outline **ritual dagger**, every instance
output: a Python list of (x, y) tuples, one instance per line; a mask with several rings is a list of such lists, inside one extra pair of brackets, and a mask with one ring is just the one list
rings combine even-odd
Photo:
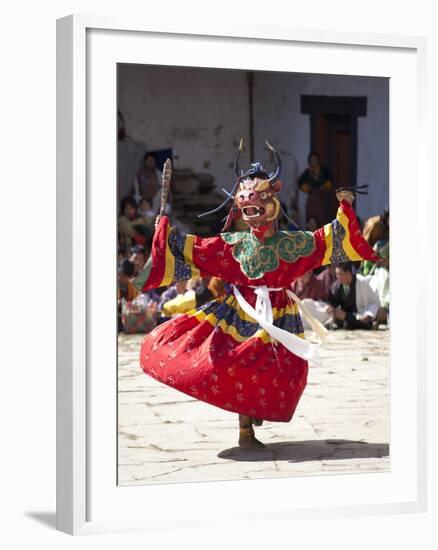
[(172, 172), (172, 164), (169, 158), (165, 162), (163, 167), (162, 178), (162, 186), (161, 201), (159, 215), (160, 217), (164, 214), (166, 206), (170, 187), (170, 183)]

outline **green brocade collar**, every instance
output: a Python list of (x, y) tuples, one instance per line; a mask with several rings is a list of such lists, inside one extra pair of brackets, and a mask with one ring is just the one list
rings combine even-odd
[(301, 257), (309, 256), (315, 249), (314, 235), (310, 232), (302, 231), (295, 231), (291, 232), (283, 231), (280, 231), (269, 237), (266, 237), (262, 243), (255, 235), (250, 232), (240, 232), (224, 233), (220, 236), (227, 244), (232, 245), (232, 255), (240, 264), (242, 272), (250, 279), (259, 279), (267, 272), (275, 271), (280, 266), (280, 260), (290, 263), (297, 261)]

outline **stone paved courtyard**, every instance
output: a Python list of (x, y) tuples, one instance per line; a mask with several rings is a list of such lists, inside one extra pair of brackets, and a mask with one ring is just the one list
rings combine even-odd
[(253, 452), (240, 450), (236, 445), (238, 435), (237, 416), (193, 399), (148, 377), (141, 371), (138, 361), (139, 348), (142, 336), (119, 335), (119, 429), (118, 452), (119, 467), (118, 478), (119, 485), (243, 479), (389, 470), (389, 330), (353, 332), (339, 331), (330, 333), (328, 341), (320, 351), (325, 365), (310, 369), (307, 388), (290, 423), (267, 423), (256, 429), (257, 436), (267, 445), (267, 449)]

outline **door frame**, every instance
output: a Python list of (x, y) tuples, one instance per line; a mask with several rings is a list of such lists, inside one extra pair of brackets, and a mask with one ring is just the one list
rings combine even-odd
[[(316, 142), (316, 131), (319, 115), (348, 115), (350, 122), (350, 130), (352, 138), (352, 152), (351, 167), (352, 179), (351, 184), (355, 186), (357, 178), (357, 156), (358, 158), (357, 145), (358, 140), (357, 131), (357, 117), (367, 116), (367, 97), (363, 96), (340, 96), (318, 95), (301, 95), (301, 113), (310, 115), (310, 150), (319, 152)], [(321, 158), (324, 163), (326, 159)]]

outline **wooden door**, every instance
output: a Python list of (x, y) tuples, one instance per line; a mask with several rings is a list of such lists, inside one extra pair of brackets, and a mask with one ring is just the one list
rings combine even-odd
[[(312, 149), (318, 153), (320, 158), (320, 162), (328, 168), (332, 175), (334, 188), (355, 185), (356, 181), (356, 119), (347, 114), (337, 114), (317, 113), (313, 115)], [(331, 193), (326, 196), (327, 205), (326, 203), (327, 214), (330, 219), (336, 216), (338, 204), (335, 193)]]
[[(310, 150), (318, 152), (322, 164), (326, 165), (333, 175), (333, 182), (335, 187), (357, 185), (357, 118), (367, 116), (367, 97), (361, 96), (301, 95), (301, 113), (310, 115), (311, 133)], [(334, 192), (331, 197), (327, 199), (332, 205), (335, 213), (337, 204)]]
[(332, 174), (335, 187), (356, 185), (356, 142), (357, 136), (356, 119), (348, 115), (318, 113), (313, 116), (312, 149), (318, 153), (322, 164), (326, 165)]

